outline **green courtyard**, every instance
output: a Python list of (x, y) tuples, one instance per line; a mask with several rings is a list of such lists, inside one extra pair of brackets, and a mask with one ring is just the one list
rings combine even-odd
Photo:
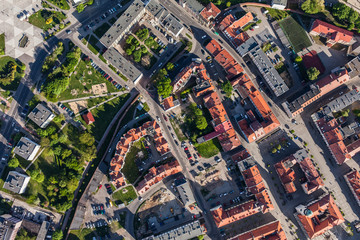
[(127, 205), (137, 197), (137, 195), (133, 186), (127, 186), (117, 191), (112, 194), (112, 199), (115, 201), (119, 201), (119, 200)]
[(46, 31), (54, 27), (59, 24), (62, 20), (66, 19), (66, 15), (61, 12), (45, 10), (43, 9), (44, 10), (40, 10), (33, 14), (29, 17), (29, 23), (33, 24), (33, 25), (42, 29)]

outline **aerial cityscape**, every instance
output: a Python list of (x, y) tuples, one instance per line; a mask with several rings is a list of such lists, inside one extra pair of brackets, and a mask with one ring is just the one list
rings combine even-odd
[(360, 5), (358, 1), (318, 0), (228, 0), (0, 0), (0, 240), (103, 240), (107, 239), (148, 240), (360, 240)]

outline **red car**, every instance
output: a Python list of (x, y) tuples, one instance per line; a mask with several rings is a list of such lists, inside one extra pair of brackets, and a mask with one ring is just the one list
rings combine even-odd
[(167, 120), (167, 118), (164, 113), (163, 116), (165, 120), (166, 122)]
[(188, 147), (184, 147), (186, 148), (183, 150), (187, 151), (188, 149)]

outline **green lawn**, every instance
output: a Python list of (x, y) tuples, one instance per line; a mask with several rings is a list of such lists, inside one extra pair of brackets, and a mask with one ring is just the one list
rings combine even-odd
[(99, 38), (101, 38), (107, 31), (111, 26), (107, 23), (106, 22), (104, 23), (99, 27), (95, 30), (94, 29), (94, 34)]
[(85, 125), (95, 138), (96, 140), (100, 140), (102, 137), (108, 126), (116, 114), (124, 104), (130, 96), (129, 94), (124, 94), (119, 97), (112, 100), (92, 110), (91, 112), (94, 117), (95, 121), (93, 124), (89, 125)]
[(99, 40), (95, 37), (96, 36), (91, 35), (88, 41), (88, 47), (92, 52), (93, 50), (93, 53), (97, 55), (100, 50), (99, 47), (98, 48), (96, 44), (97, 44)]
[(65, 10), (69, 10), (70, 8), (70, 7), (66, 0), (47, 0), (51, 3), (55, 5), (61, 9)]
[(5, 84), (0, 83), (0, 88), (4, 89), (5, 90), (10, 90), (15, 91), (17, 88), (19, 84), (22, 77), (21, 69), (19, 67), (19, 63), (16, 62), (16, 60), (8, 56), (2, 56), (4, 57), (0, 57), (0, 75), (7, 70), (6, 67), (9, 63), (9, 62), (13, 62), (18, 66), (16, 71), (14, 80), (8, 85), (3, 85)]
[(112, 194), (112, 197), (114, 201), (120, 200), (121, 201), (127, 205), (128, 204), (137, 197), (137, 195), (133, 186), (128, 186), (126, 187), (121, 189)]
[[(33, 14), (29, 17), (29, 22), (35, 26), (40, 28), (46, 31), (52, 28), (57, 25), (62, 21), (60, 20), (66, 19), (66, 15), (63, 14), (63, 13), (55, 11), (41, 10)], [(46, 19), (50, 18), (51, 16), (53, 20), (50, 24), (46, 24)]]
[(209, 158), (214, 156), (219, 153), (222, 149), (220, 144), (217, 138), (215, 138), (213, 139), (208, 141), (200, 144), (195, 144), (195, 146), (198, 151), (201, 155), (201, 156), (205, 158)]
[(82, 228), (84, 229), (76, 230), (71, 230), (69, 233), (68, 239), (71, 240), (92, 240), (94, 236), (95, 237), (97, 236), (94, 234), (94, 230), (92, 229)]
[(122, 172), (127, 180), (132, 184), (136, 183), (135, 182), (141, 174), (135, 162), (136, 159), (138, 159), (137, 155), (140, 151), (141, 152), (145, 155), (141, 158), (146, 159), (148, 154), (144, 146), (141, 141), (134, 142), (129, 151), (126, 155), (124, 167), (123, 166)]
[(4, 55), (5, 53), (5, 33), (1, 33), (3, 34), (0, 34), (0, 55)]
[(105, 97), (101, 97), (88, 99), (87, 102), (88, 108), (90, 108), (96, 105), (109, 99), (114, 96), (107, 96)]
[(104, 83), (106, 84), (108, 92), (115, 92), (119, 90), (112, 84), (108, 81), (97, 71), (88, 63), (84, 62), (86, 61), (81, 60), (75, 70), (73, 74), (71, 75), (69, 87), (59, 96), (59, 100), (64, 100), (78, 98), (93, 95), (91, 91), (93, 85)]
[(285, 20), (279, 21), (280, 28), (281, 27), (284, 32), (285, 35), (289, 41), (295, 52), (298, 52), (312, 45), (312, 44), (307, 34), (303, 28), (292, 16), (289, 16), (284, 19)]

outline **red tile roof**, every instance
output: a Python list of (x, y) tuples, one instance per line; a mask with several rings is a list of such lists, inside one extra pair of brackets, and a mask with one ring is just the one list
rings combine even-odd
[(88, 123), (88, 125), (95, 122), (95, 120), (91, 112), (89, 110), (87, 113), (82, 115), (83, 118), (87, 125)]
[(174, 101), (173, 96), (172, 96), (165, 98), (163, 101), (163, 106), (165, 111), (167, 111), (167, 110), (172, 108), (176, 105), (174, 105)]
[(282, 228), (279, 221), (277, 221), (259, 227), (248, 231), (230, 239), (233, 240), (281, 240), (285, 240), (287, 239), (285, 233)]
[(211, 2), (200, 12), (200, 14), (204, 19), (209, 21), (212, 18), (216, 19), (216, 16), (220, 14), (221, 10), (217, 7)]
[(308, 215), (298, 213), (297, 216), (310, 239), (314, 238), (323, 234), (327, 231), (331, 229), (335, 226), (340, 224), (344, 222), (344, 219), (339, 209), (335, 203), (334, 200), (330, 194), (325, 196), (307, 206), (307, 208), (312, 212)]
[(329, 74), (329, 75), (319, 80), (316, 84), (319, 88), (321, 92), (322, 95), (324, 95), (335, 89), (343, 84), (348, 81), (349, 81), (350, 78), (346, 69), (344, 69), (344, 70)]
[(293, 182), (295, 181), (295, 173), (293, 169), (291, 168), (296, 162), (295, 158), (291, 155), (291, 156), (279, 162), (274, 165), (276, 171), (287, 193), (292, 193), (296, 191), (296, 188)]
[(221, 52), (222, 48), (220, 44), (214, 39), (212, 40), (206, 45), (206, 49), (214, 56), (218, 55)]
[(359, 206), (360, 204), (360, 174), (358, 171), (354, 170), (349, 173), (344, 175), (344, 177), (352, 192)]
[(347, 30), (341, 28), (322, 21), (317, 19), (313, 22), (313, 24), (310, 33), (312, 32), (316, 32), (316, 33), (325, 35), (325, 36), (333, 41), (338, 42), (340, 41), (349, 42), (353, 39), (353, 33)]

